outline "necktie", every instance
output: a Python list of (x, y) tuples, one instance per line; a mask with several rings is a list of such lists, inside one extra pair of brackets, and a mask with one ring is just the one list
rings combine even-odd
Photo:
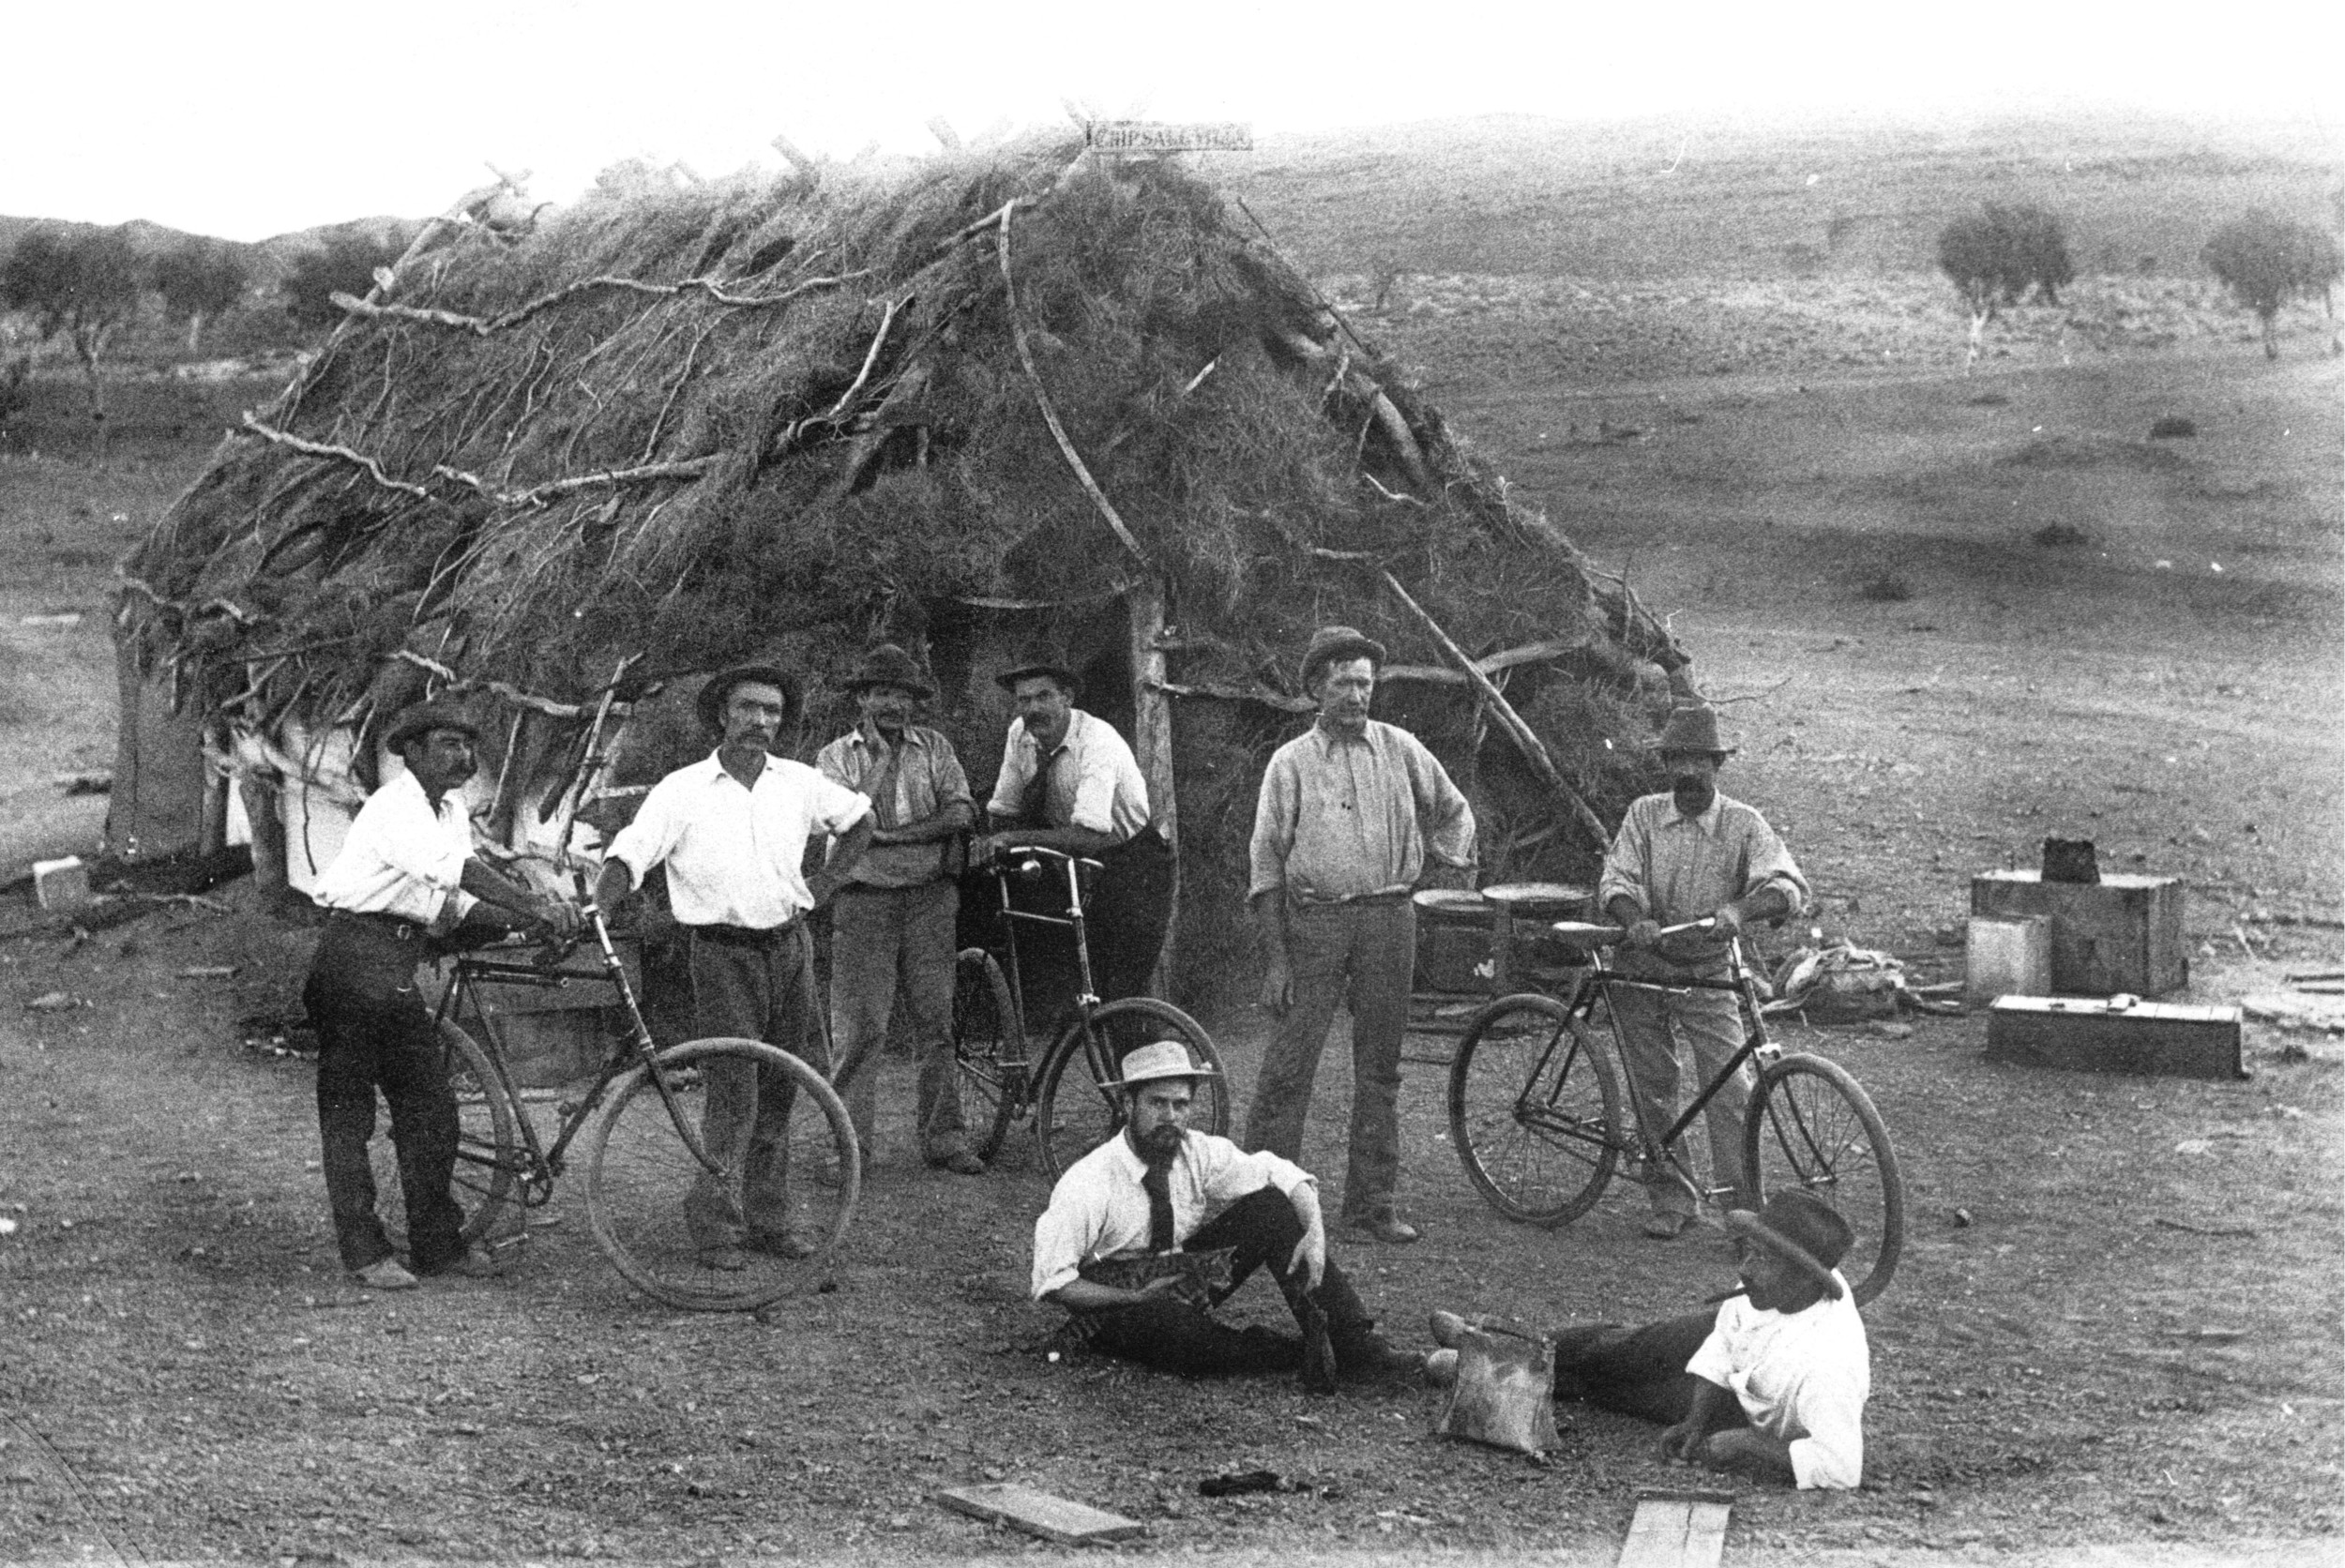
[(875, 825), (882, 829), (892, 830), (902, 825), (898, 809), (899, 777), (903, 743), (886, 746), (887, 759), (869, 792), (874, 804)]
[(1050, 785), (1054, 769), (1067, 755), (1067, 746), (1063, 741), (1060, 746), (1046, 756), (1038, 758), (1036, 771), (1021, 800), (1021, 825), (1037, 828), (1051, 826), (1048, 814)]
[(1170, 1188), (1170, 1165), (1151, 1165), (1143, 1168), (1142, 1184), (1147, 1194), (1150, 1207), (1150, 1229), (1149, 1251), (1157, 1255), (1175, 1250), (1174, 1221)]

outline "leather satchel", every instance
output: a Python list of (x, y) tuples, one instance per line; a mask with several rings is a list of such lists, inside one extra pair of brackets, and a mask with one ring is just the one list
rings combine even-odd
[(1448, 1389), (1434, 1429), (1440, 1434), (1536, 1455), (1555, 1447), (1559, 1440), (1553, 1408), (1554, 1342), (1549, 1338), (1485, 1325), (1468, 1325), (1459, 1336), (1457, 1375)]

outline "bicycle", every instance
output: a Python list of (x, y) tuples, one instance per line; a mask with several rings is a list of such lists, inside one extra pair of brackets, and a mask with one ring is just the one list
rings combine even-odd
[[(1615, 927), (1564, 920), (1550, 927), (1571, 950), (1587, 954), (1567, 994), (1519, 993), (1492, 1001), (1470, 1020), (1452, 1063), (1447, 1096), (1450, 1132), (1469, 1177), (1491, 1204), (1509, 1217), (1552, 1229), (1591, 1210), (1622, 1160), (1642, 1161), (1645, 1177), (1672, 1181), (1700, 1205), (1742, 1199), (1756, 1205), (1779, 1187), (1802, 1186), (1832, 1205), (1850, 1222), (1856, 1240), (1841, 1267), (1860, 1305), (1887, 1287), (1902, 1250), (1904, 1197), (1900, 1169), (1882, 1118), (1863, 1088), (1839, 1065), (1813, 1053), (1786, 1054), (1771, 1041), (1739, 942), (1730, 945), (1728, 979), (1657, 982), (1621, 975), (1603, 952), (1626, 935)], [(1635, 1076), (1619, 1039), (1612, 996), (1621, 989), (1664, 992), (1724, 990), (1739, 998), (1746, 1043), (1667, 1128), (1654, 1136), (1623, 1113), (1621, 1075)], [(1756, 1060), (1761, 1066), (1745, 1117), (1741, 1184), (1703, 1172), (1686, 1135), (1744, 1063)], [(1710, 930), (1716, 922), (1707, 919), (1665, 928), (1664, 937)]]
[[(462, 1233), (468, 1245), (518, 1220), (504, 1246), (528, 1239), (527, 1214), (549, 1203), (575, 1140), (585, 1163), (587, 1216), (593, 1239), (624, 1278), (660, 1303), (685, 1310), (753, 1310), (804, 1287), (836, 1289), (835, 1258), (860, 1195), (861, 1161), (849, 1114), (825, 1077), (797, 1056), (769, 1044), (739, 1037), (704, 1037), (661, 1049), (653, 1039), (600, 910), (587, 897), (581, 912), (599, 954), (596, 969), (565, 968), (569, 948), (549, 949), (538, 962), (469, 955), (458, 957), (433, 1018), (459, 1111), (460, 1136), (453, 1187), (467, 1213)], [(819, 1115), (790, 1114), (788, 1138), (772, 1154), (798, 1175), (789, 1184), (811, 1250), (803, 1258), (749, 1249), (746, 1266), (727, 1269), (710, 1261), (688, 1231), (683, 1206), (687, 1193), (704, 1178), (734, 1184), (740, 1174), (712, 1158), (701, 1138), (707, 1069), (727, 1063), (781, 1072), (790, 1096), (808, 1094)], [(552, 990), (576, 980), (610, 986), (629, 1027), (582, 1095), (563, 1100), (552, 1142), (543, 1142), (511, 1071), (500, 1028), (480, 992), (505, 986)], [(377, 1172), (394, 1231), (404, 1218), (399, 1183)], [(457, 1020), (468, 1008), (482, 1033), (478, 1039)]]
[[(984, 1108), (969, 1117), (973, 1151), (990, 1162), (999, 1152), (1012, 1124), (1032, 1110), (1043, 1174), (1053, 1183), (1068, 1165), (1122, 1130), (1123, 1109), (1115, 1092), (1103, 1087), (1120, 1075), (1117, 1032), (1146, 1030), (1148, 1039), (1178, 1038), (1214, 1076), (1199, 1079), (1192, 1126), (1226, 1137), (1230, 1121), (1229, 1092), (1220, 1056), (1205, 1029), (1183, 1010), (1152, 997), (1130, 997), (1102, 1003), (1095, 988), (1085, 924), (1086, 880), (1100, 872), (1100, 862), (1038, 847), (1012, 851), (990, 865), (999, 901), (996, 917), (1007, 968), (986, 947), (969, 946), (958, 953), (951, 1032), (963, 1103)], [(1028, 1057), (1025, 995), (1016, 936), (1021, 922), (1070, 930), (1079, 983), (1070, 1013), (1038, 1060)], [(1066, 912), (1054, 915), (1014, 907), (1012, 878), (1037, 878), (1053, 869), (1065, 876)]]

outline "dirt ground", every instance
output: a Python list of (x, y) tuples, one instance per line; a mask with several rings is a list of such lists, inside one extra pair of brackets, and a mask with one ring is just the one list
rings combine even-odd
[[(1654, 1457), (1652, 1428), (1580, 1410), (1546, 1465), (1433, 1439), (1421, 1390), (1309, 1397), (1284, 1384), (1196, 1384), (1046, 1355), (1052, 1315), (1023, 1301), (1027, 1239), (1045, 1189), (1021, 1161), (976, 1182), (926, 1171), (910, 1158), (900, 1062), (840, 1289), (757, 1320), (672, 1315), (618, 1282), (577, 1222), (540, 1233), (507, 1280), (367, 1298), (336, 1268), (316, 1164), (310, 1069), (241, 1026), (290, 1006), (305, 937), (244, 912), (180, 907), (92, 938), (0, 941), (0, 1560), (326, 1560), (955, 1559), (1036, 1549), (930, 1502), (940, 1485), (1013, 1479), (1146, 1520), (1145, 1551), (1203, 1552), (1226, 1561), (1612, 1560), (1639, 1486), (1684, 1480)], [(1514, 480), (1674, 622), (1744, 746), (1723, 786), (1770, 813), (1825, 896), (1822, 924), (1949, 978), (1971, 872), (2033, 860), (2047, 832), (2094, 837), (2105, 864), (2187, 879), (2193, 1000), (2265, 998), (2289, 972), (2345, 964), (2336, 360), (2261, 357), (2231, 346), (2010, 365), (1985, 375), (1730, 376), (1575, 392), (1453, 367), (1435, 395)], [(1835, 1497), (1740, 1488), (1729, 1562), (2310, 1562), (2341, 1557), (2340, 1037), (2252, 1022), (2242, 1083), (2040, 1073), (1985, 1063), (1983, 1018), (1916, 1019), (1910, 1036), (1793, 1026), (1784, 1043), (1842, 1062), (1876, 1097), (1906, 1164), (1911, 1239), (1895, 1287), (1868, 1311), (1876, 1367), (1865, 1489)], [(1442, 1134), (1440, 1066), (1422, 1062), (1404, 1086), (1408, 1204), (1425, 1243), (1342, 1251), (1399, 1339), (1419, 1344), (1430, 1307), (1630, 1319), (1686, 1308), (1731, 1277), (1721, 1241), (1644, 1242), (1628, 1189), (1563, 1231), (1512, 1227), (1478, 1202)], [(55, 459), (0, 458), (0, 641), (12, 663), (0, 756), (22, 790), (106, 755), (102, 564), (201, 460), (199, 447), (159, 441), (141, 467), (99, 475)], [(1307, 1161), (1340, 1184), (1341, 1046), (1324, 1075)], [(1199, 1478), (1272, 1468), (1303, 1490), (1213, 1501)], [(1244, 1088), (1260, 1046), (1236, 997), (1212, 1021)], [(2148, 441), (2163, 415), (2193, 417), (2192, 440)], [(79, 626), (24, 625), (21, 617), (79, 608)]]

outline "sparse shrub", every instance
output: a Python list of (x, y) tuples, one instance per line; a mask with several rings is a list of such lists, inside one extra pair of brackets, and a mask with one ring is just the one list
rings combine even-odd
[(155, 259), (155, 281), (169, 318), (189, 324), (188, 353), (200, 354), (203, 326), (234, 307), (241, 299), (250, 280), (247, 266), (237, 252), (225, 242), (192, 236)]
[(1858, 596), (1865, 601), (1879, 603), (1903, 603), (1914, 597), (1914, 591), (1909, 580), (1899, 573), (1889, 570), (1880, 570), (1868, 577), (1858, 587)]
[(2036, 546), (2049, 549), (2069, 549), (2084, 547), (2089, 541), (2088, 536), (2082, 530), (2063, 522), (2052, 522), (2035, 531), (2032, 537)]
[(2262, 209), (2254, 209), (2216, 232), (2201, 252), (2202, 260), (2238, 301), (2258, 315), (2267, 358), (2277, 358), (2275, 321), (2278, 309), (2292, 296), (2318, 292), (2334, 321), (2332, 284), (2345, 270), (2345, 261), (2334, 237), (2305, 224), (2284, 220)]
[(2073, 279), (2074, 270), (2061, 220), (2047, 209), (2031, 204), (2007, 204), (1988, 203), (1978, 212), (1951, 220), (1939, 234), (1938, 264), (1959, 291), (1972, 318), (1966, 371), (1983, 354), (1983, 332), (2001, 306), (2015, 305), (2033, 288), (2044, 304), (2058, 305), (2057, 290)]
[(104, 464), (107, 448), (107, 411), (100, 362), (118, 331), (137, 315), (147, 285), (146, 268), (129, 237), (121, 230), (52, 225), (27, 232), (0, 265), (0, 308), (25, 311), (42, 339), (62, 336), (68, 340), (87, 380), (98, 461)]
[(2198, 432), (2194, 421), (2184, 416), (2162, 416), (2154, 422), (2149, 434), (2152, 439), (2194, 438)]

